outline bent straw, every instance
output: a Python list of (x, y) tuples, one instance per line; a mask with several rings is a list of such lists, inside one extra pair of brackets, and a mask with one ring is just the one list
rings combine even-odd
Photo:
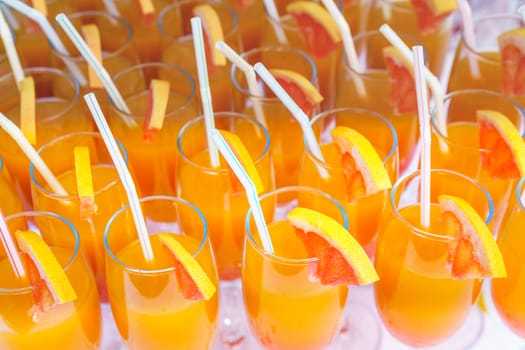
[[(470, 6), (466, 0), (457, 0), (459, 11), (462, 19), (463, 31), (463, 35), (466, 43), (472, 50), (476, 51), (476, 43), (471, 9)], [(478, 60), (474, 53), (467, 49), (468, 55), (467, 54), (468, 59), (470, 72), (472, 76), (478, 80), (481, 76), (480, 69)]]
[[(281, 101), (298, 122), (301, 127), (307, 143), (311, 151), (319, 160), (324, 161), (324, 158), (312, 128), (308, 117), (289, 95), (280, 85), (277, 81), (261, 62), (259, 62), (254, 65), (254, 69), (273, 92)], [(325, 179), (330, 176), (324, 168), (318, 167), (321, 177)]]
[(270, 254), (273, 254), (273, 247), (266, 223), (264, 217), (258, 198), (258, 194), (254, 184), (245, 170), (237, 158), (220, 133), (215, 129), (210, 132), (212, 138), (220, 152), (245, 189), (248, 201), (253, 212), (254, 219), (260, 236), (264, 251)]
[(260, 123), (266, 127), (266, 121), (264, 113), (262, 106), (260, 102), (257, 98), (264, 95), (259, 88), (257, 84), (256, 75), (253, 67), (236, 52), (226, 43), (223, 41), (218, 41), (216, 44), (216, 48), (228, 59), (240, 69), (245, 75), (248, 84), (248, 88), (250, 93), (256, 118)]
[(49, 185), (52, 191), (62, 196), (67, 196), (67, 192), (65, 190), (33, 147), (28, 141), (19, 128), (9, 119), (2, 113), (0, 111), (0, 128), (4, 129), (19, 146), (45, 180)]
[[(81, 54), (87, 62), (93, 69), (102, 82), (112, 101), (114, 101), (118, 109), (119, 109), (127, 114), (131, 113), (123, 98), (111, 78), (108, 72), (98, 60), (88, 46), (82, 37), (65, 14), (61, 13), (56, 16), (56, 20)], [(136, 122), (128, 116), (122, 116), (125, 123), (130, 127), (136, 126)]]
[(115, 0), (103, 0), (103, 4), (109, 14), (113, 16), (120, 17), (120, 13), (114, 1)]
[(11, 27), (13, 31), (18, 31), (20, 27), (20, 25), (18, 21), (11, 11), (8, 7), (4, 5), (0, 5), (0, 10), (4, 15), (6, 20), (9, 25), (10, 29)]
[(207, 141), (210, 158), (210, 163), (213, 168), (216, 168), (220, 166), (219, 160), (218, 151), (211, 137), (210, 131), (215, 130), (215, 125), (213, 112), (212, 99), (210, 90), (206, 59), (201, 21), (200, 17), (193, 17), (191, 20), (191, 24), (195, 53), (195, 57), (198, 73), (199, 84), (204, 115), (205, 124), (207, 135)]
[(25, 77), (21, 63), (13, 41), (12, 35), (2, 11), (0, 11), (0, 33), (4, 46), (6, 53), (8, 59), (16, 81), (18, 89), (20, 90), (19, 84)]
[(25, 270), (20, 257), (17, 251), (16, 245), (15, 245), (6, 223), (1, 209), (0, 210), (0, 240), (2, 241), (6, 254), (11, 265), (14, 271), (16, 276), (20, 279), (25, 278), (26, 274)]
[(287, 39), (283, 29), (278, 25), (280, 24), (275, 22), (281, 20), (274, 0), (263, 0), (263, 3), (270, 18), (270, 21), (275, 34), (279, 43), (282, 44), (287, 44)]
[(421, 178), (420, 189), (420, 217), (421, 225), (427, 229), (430, 225), (430, 169), (431, 143), (430, 120), (427, 91), (424, 75), (424, 54), (422, 46), (413, 46), (412, 51), (414, 62), (414, 76), (416, 88), (419, 123), (422, 145), (422, 149), (420, 159), (421, 168), (420, 169)]
[(342, 37), (345, 54), (345, 56), (352, 70), (357, 73), (353, 75), (353, 81), (357, 92), (360, 97), (366, 97), (366, 92), (364, 82), (358, 74), (361, 73), (359, 66), (358, 59), (352, 35), (349, 25), (333, 0), (321, 0), (336, 23), (338, 27)]
[[(69, 53), (56, 33), (46, 17), (40, 12), (25, 4), (21, 1), (15, 0), (0, 0), (2, 2), (17, 11), (28, 17), (39, 24), (39, 25), (52, 45), (59, 51), (68, 55)], [(79, 67), (71, 60), (65, 57), (63, 58), (64, 64), (65, 64), (81, 86), (87, 85), (87, 81)]]
[(146, 261), (151, 261), (154, 259), (153, 252), (146, 225), (140, 204), (136, 188), (125, 162), (121, 154), (118, 146), (112, 134), (102, 111), (94, 93), (89, 93), (84, 95), (84, 99), (98, 128), (117, 171), (119, 177), (122, 182), (128, 198), (130, 208), (138, 234), (142, 252)]

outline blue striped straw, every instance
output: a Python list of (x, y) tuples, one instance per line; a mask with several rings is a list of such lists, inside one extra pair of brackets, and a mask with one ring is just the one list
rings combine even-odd
[(255, 186), (237, 158), (220, 133), (215, 129), (208, 132), (220, 152), (223, 156), (245, 189), (248, 201), (253, 212), (254, 219), (260, 236), (264, 251), (271, 255), (274, 252), (273, 247), (258, 197), (258, 194)]

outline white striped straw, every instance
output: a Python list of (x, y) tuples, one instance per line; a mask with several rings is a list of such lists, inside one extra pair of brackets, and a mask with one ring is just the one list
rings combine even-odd
[(20, 257), (17, 251), (16, 245), (15, 245), (8, 228), (3, 215), (3, 214), (0, 208), (0, 240), (2, 241), (6, 254), (11, 265), (14, 271), (16, 276), (21, 279), (25, 277), (26, 273)]

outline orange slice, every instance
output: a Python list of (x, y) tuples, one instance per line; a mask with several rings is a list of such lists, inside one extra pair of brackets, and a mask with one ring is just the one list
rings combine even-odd
[(20, 128), (26, 138), (32, 145), (36, 145), (36, 104), (35, 87), (34, 80), (30, 75), (20, 82), (20, 91), (21, 95), (20, 100)]
[(439, 198), (440, 209), (448, 231), (447, 234), (454, 237), (450, 244), (449, 248), (448, 265), (454, 278), (461, 279), (499, 277), (506, 277), (506, 271), (502, 255), (497, 244), (490, 231), (482, 219), (469, 203), (462, 199), (457, 197), (442, 194)]
[(28, 2), (31, 7), (43, 14), (43, 15), (47, 17), (48, 14), (46, 2), (45, 0), (29, 0)]
[[(239, 137), (235, 134), (231, 132), (224, 130), (218, 130), (221, 135), (224, 139), (241, 164), (244, 169), (255, 186), (258, 195), (264, 191), (264, 186), (256, 167), (254, 162), (250, 154), (245, 146)], [(234, 191), (238, 191), (242, 189), (242, 185), (232, 171), (231, 178), (232, 186)]]
[(295, 20), (300, 28), (302, 34), (305, 40), (309, 52), (315, 57), (320, 58), (330, 53), (339, 46), (342, 40), (338, 27), (330, 13), (321, 5), (317, 3), (309, 1), (296, 1), (287, 5), (286, 10)]
[(510, 96), (525, 96), (525, 28), (517, 28), (503, 33), (498, 38), (498, 42), (501, 58), (503, 81), (503, 93)]
[(223, 41), (223, 31), (219, 16), (213, 7), (207, 4), (203, 4), (193, 8), (193, 14), (201, 19), (202, 26), (203, 28), (204, 42), (208, 65), (209, 69), (218, 66), (225, 66), (227, 62), (226, 58), (216, 47), (216, 43), (219, 41)]
[[(81, 31), (84, 39), (97, 60), (98, 62), (102, 63), (102, 54), (100, 33), (97, 26), (94, 24), (90, 24), (81, 26)], [(88, 74), (89, 86), (92, 88), (99, 89), (103, 88), (102, 82), (91, 66), (92, 65), (88, 65)]]
[(269, 71), (281, 86), (290, 96), (301, 109), (308, 115), (312, 112), (313, 108), (321, 102), (323, 98), (314, 85), (306, 78), (302, 75), (294, 71), (283, 69), (270, 69)]
[(368, 139), (355, 130), (348, 127), (339, 126), (331, 129), (331, 135), (338, 148), (341, 155), (341, 164), (344, 168), (347, 195), (350, 201), (365, 197), (392, 187), (389, 176), (379, 155)]
[(288, 220), (295, 229), (298, 236), (304, 243), (310, 255), (319, 258), (313, 269), (314, 275), (324, 285), (345, 285), (349, 284), (358, 285), (370, 284), (378, 280), (379, 278), (367, 254), (351, 234), (335, 220), (326, 215), (311, 209), (296, 207), (288, 215)]
[(74, 153), (75, 175), (77, 188), (80, 204), (80, 218), (84, 220), (90, 219), (92, 215), (96, 213), (97, 209), (95, 202), (90, 158), (89, 147), (77, 146), (74, 149)]
[(16, 239), (24, 260), (27, 274), (32, 287), (36, 305), (33, 311), (33, 318), (36, 322), (42, 314), (48, 311), (58, 304), (63, 304), (75, 300), (77, 296), (68, 278), (60, 264), (49, 247), (38, 234), (32, 231), (19, 231), (15, 233)]
[(180, 290), (185, 298), (191, 300), (208, 300), (216, 293), (216, 287), (209, 277), (199, 264), (189, 252), (175, 239), (173, 235), (167, 234), (159, 234), (158, 236), (163, 246), (167, 249), (174, 260), (175, 271)]
[(144, 24), (149, 25), (153, 24), (155, 19), (155, 8), (152, 0), (138, 0), (138, 3)]
[(391, 100), (394, 106), (395, 113), (399, 114), (408, 113), (417, 113), (417, 97), (414, 78), (414, 72), (412, 64), (403, 57), (396, 48), (392, 46), (388, 46), (383, 49), (383, 55), (386, 67), (391, 79)]
[(154, 141), (157, 134), (162, 128), (165, 117), (170, 91), (170, 82), (163, 80), (154, 79), (150, 81), (149, 93), (148, 106), (143, 127), (143, 136), (146, 141)]
[(427, 34), (432, 33), (437, 30), (440, 25), (451, 13), (457, 9), (457, 4), (455, 0), (411, 0), (417, 19), (419, 28), (422, 34)]
[(481, 154), (482, 166), (488, 171), (489, 175), (495, 178), (506, 179), (514, 179), (525, 176), (525, 143), (515, 125), (504, 115), (496, 111), (486, 110), (479, 110), (477, 113), (477, 119), (480, 126), (480, 132), (479, 137), (480, 143), (480, 147), (484, 150)]

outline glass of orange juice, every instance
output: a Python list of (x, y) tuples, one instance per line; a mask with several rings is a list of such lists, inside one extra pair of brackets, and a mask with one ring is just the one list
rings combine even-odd
[(168, 253), (158, 237), (160, 233), (172, 235), (195, 259), (215, 285), (219, 282), (214, 257), (208, 235), (208, 226), (202, 212), (192, 204), (180, 198), (168, 196), (143, 197), (140, 201), (152, 245), (154, 260), (146, 261), (143, 256), (129, 206), (122, 207), (110, 219), (105, 229), (104, 240), (107, 262), (107, 282), (109, 298), (114, 318), (123, 341), (128, 349), (209, 349), (214, 339), (217, 327), (219, 297), (217, 291), (210, 300), (188, 300), (183, 294), (188, 287), (187, 282), (181, 283), (178, 278), (173, 256)]
[(239, 27), (242, 39), (242, 47), (244, 51), (247, 51), (259, 47), (261, 38), (262, 29), (264, 25), (264, 6), (263, 1), (226, 0), (230, 5), (234, 7), (237, 13), (239, 22)]
[[(418, 193), (421, 182), (421, 175), (419, 171), (414, 172), (399, 180), (392, 188), (388, 208), (382, 219), (378, 239), (375, 264), (380, 279), (374, 286), (376, 306), (384, 326), (396, 339), (405, 344), (416, 347), (428, 347), (442, 343), (456, 333), (464, 323), (477, 299), (481, 286), (481, 279), (454, 279), (447, 265), (449, 245), (453, 237), (448, 235), (438, 204), (438, 196), (445, 194), (460, 197), (472, 205), (476, 211), (488, 225), (493, 215), (493, 203), (488, 191), (479, 183), (461, 174), (447, 170), (433, 169), (430, 174), (431, 183), (430, 210), (430, 228), (423, 227), (420, 222), (420, 205)], [(464, 337), (471, 340), (479, 337), (482, 327), (471, 329)]]
[[(176, 177), (177, 157), (177, 150), (176, 141), (178, 132), (186, 122), (196, 117), (199, 113), (199, 108), (195, 96), (195, 83), (189, 73), (180, 67), (170, 64), (157, 62), (136, 65), (122, 71), (113, 76), (113, 80), (117, 88), (121, 93), (131, 113), (120, 110), (112, 101), (108, 122), (116, 138), (122, 142), (128, 151), (131, 169), (136, 177), (139, 190), (144, 196), (155, 194), (175, 194), (177, 183)], [(145, 118), (148, 110), (149, 92), (149, 87), (151, 79), (161, 79), (170, 82), (170, 95), (162, 128), (153, 140), (145, 139), (143, 130)], [(135, 126), (128, 125), (126, 121), (129, 118), (135, 121)]]
[[(107, 301), (105, 274), (105, 257), (103, 243), (103, 230), (111, 215), (127, 202), (125, 191), (101, 136), (95, 132), (75, 132), (58, 137), (43, 145), (37, 152), (67, 192), (67, 196), (53, 192), (32, 164), (30, 169), (33, 205), (36, 210), (49, 211), (62, 215), (72, 222), (77, 229), (80, 239), (80, 248), (89, 262), (95, 275), (102, 301)], [(94, 197), (96, 208), (95, 213), (83, 213), (76, 181), (74, 147), (87, 147), (90, 155)], [(123, 146), (119, 144), (123, 157), (127, 163), (127, 153)]]
[[(250, 91), (244, 73), (234, 64), (231, 69), (231, 79), (234, 85), (233, 100), (233, 107), (235, 111), (256, 118), (257, 116), (254, 105), (258, 104), (263, 111), (265, 124), (271, 136), (271, 145), (272, 161), (275, 172), (275, 182), (277, 188), (285, 186), (297, 185), (301, 161), (304, 150), (304, 145), (302, 141), (303, 134), (298, 122), (279, 99), (268, 89), (262, 89), (259, 96), (253, 95)], [(249, 64), (253, 65), (258, 62), (262, 62), (267, 69), (284, 69), (296, 72), (308, 79), (313, 85), (317, 85), (317, 72), (314, 61), (304, 52), (293, 48), (281, 46), (266, 46), (243, 52), (241, 55)]]
[(4, 165), (2, 157), (0, 157), (0, 192), (3, 198), (2, 203), (0, 206), (4, 215), (7, 215), (23, 211), (22, 201), (16, 189), (15, 184), (8, 170)]
[[(198, 80), (190, 19), (194, 16), (193, 9), (200, 5), (210, 5), (217, 13), (223, 33), (223, 40), (237, 52), (243, 52), (238, 16), (234, 8), (224, 1), (220, 0), (185, 0), (175, 2), (171, 5), (166, 7), (159, 16), (159, 28), (161, 35), (162, 49), (161, 58), (163, 62), (179, 65), (188, 71), (197, 82)], [(231, 105), (232, 85), (229, 73), (231, 64), (228, 60), (223, 66), (213, 64), (207, 59), (208, 73), (214, 111), (231, 111)], [(206, 41), (205, 46), (210, 45)]]
[(21, 280), (15, 275), (7, 258), (3, 245), (0, 245), (0, 314), (2, 321), (0, 325), (0, 345), (1, 349), (26, 350), (42, 347), (50, 349), (94, 349), (100, 347), (101, 333), (101, 318), (99, 300), (94, 276), (80, 248), (80, 239), (74, 225), (62, 216), (49, 212), (30, 211), (14, 214), (6, 217), (8, 228), (12, 234), (20, 230), (32, 230), (40, 234), (51, 250), (64, 270), (77, 296), (76, 300), (62, 304), (58, 304), (35, 319), (32, 317), (36, 310), (34, 291), (43, 286), (30, 285), (27, 279)]
[[(324, 159), (320, 159), (313, 154), (309, 147), (305, 145), (305, 155), (300, 173), (299, 181), (300, 185), (316, 188), (329, 194), (339, 201), (348, 216), (352, 234), (367, 252), (369, 256), (373, 256), (379, 220), (386, 207), (389, 190), (384, 190), (369, 196), (359, 197), (347, 190), (345, 175), (346, 169), (342, 162), (342, 157), (330, 133), (335, 126), (343, 126), (352, 128), (368, 139), (379, 155), (390, 177), (392, 183), (396, 182), (398, 175), (398, 158), (397, 135), (391, 123), (384, 117), (374, 112), (356, 108), (331, 109), (317, 115), (312, 119), (311, 124), (319, 142)], [(322, 177), (319, 169), (324, 169), (328, 175), (327, 179)]]
[[(39, 67), (24, 69), (25, 76), (33, 76), (35, 84), (36, 110), (36, 144), (34, 145), (37, 149), (50, 140), (58, 136), (77, 131), (86, 131), (93, 130), (93, 125), (91, 119), (80, 102), (79, 86), (77, 82), (70, 74), (54, 68)], [(5, 131), (0, 130), (0, 152), (3, 156), (5, 164), (10, 171), (15, 181), (19, 183), (24, 194), (27, 198), (31, 197), (30, 193), (29, 161), (20, 148)], [(12, 121), (20, 127), (20, 96), (13, 73), (4, 76), (0, 77), (0, 88), (4, 94), (0, 106), (0, 110)]]
[[(246, 217), (246, 234), (242, 270), (242, 282), (245, 308), (252, 333), (262, 347), (273, 349), (327, 349), (339, 330), (343, 317), (348, 290), (348, 286), (337, 286), (321, 285), (319, 281), (311, 278), (311, 269), (317, 258), (309, 255), (303, 242), (297, 236), (292, 226), (288, 224), (287, 214), (294, 208), (299, 206), (316, 210), (331, 217), (347, 229), (348, 225), (348, 217), (339, 202), (329, 195), (314, 188), (299, 186), (289, 186), (280, 188), (262, 195), (260, 201), (274, 248), (274, 253), (270, 254), (264, 251), (250, 209)], [(278, 204), (289, 198), (293, 198), (286, 207)]]

